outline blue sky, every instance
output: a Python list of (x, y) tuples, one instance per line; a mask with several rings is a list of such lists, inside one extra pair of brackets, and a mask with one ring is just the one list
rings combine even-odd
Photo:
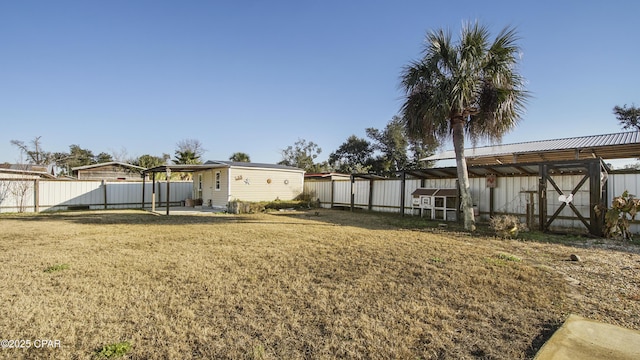
[(39, 135), (46, 151), (67, 151), (72, 143), (99, 153), (125, 153), (129, 156), (173, 154), (178, 141), (190, 138), (199, 139), (207, 150), (204, 160), (226, 160), (235, 151), (247, 152), (254, 162), (274, 163), (281, 160), (281, 150), (302, 138), (320, 145), (322, 161), (352, 134), (364, 138), (367, 126), (382, 129), (401, 107), (402, 94), (397, 85), (403, 65), (420, 57), (425, 34), (431, 29), (447, 28), (457, 35), (463, 21), (477, 20), (489, 26), (494, 35), (505, 26), (515, 26), (521, 38), (522, 56), (520, 71), (532, 96), (521, 124), (503, 139), (504, 143), (621, 132), (612, 110), (615, 105), (640, 105), (640, 56), (638, 20), (640, 1), (491, 1), (483, 2), (383, 1), (145, 1), (137, 0), (81, 1), (20, 1), (0, 1), (0, 162), (16, 162), (20, 156), (11, 139), (29, 141)]

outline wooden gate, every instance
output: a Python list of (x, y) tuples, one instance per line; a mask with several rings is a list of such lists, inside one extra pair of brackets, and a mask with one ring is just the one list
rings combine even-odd
[[(606, 197), (606, 181), (607, 175), (606, 168), (600, 159), (590, 159), (588, 160), (578, 160), (570, 162), (551, 162), (541, 164), (539, 168), (539, 223), (543, 231), (549, 231), (551, 226), (563, 210), (568, 206), (586, 228), (591, 235), (602, 236), (603, 214), (596, 213), (596, 207), (603, 204)], [(560, 175), (577, 174), (579, 179), (570, 192), (563, 191), (554, 179)], [(589, 197), (588, 211), (581, 212), (574, 204), (573, 200), (578, 191), (588, 187)], [(560, 205), (552, 215), (548, 217), (548, 206), (550, 199), (557, 199)]]

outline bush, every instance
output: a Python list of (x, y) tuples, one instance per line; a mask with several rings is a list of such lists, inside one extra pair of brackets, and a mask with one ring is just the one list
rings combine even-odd
[[(604, 236), (611, 238), (617, 238), (627, 240), (632, 240), (632, 235), (630, 231), (630, 220), (634, 220), (636, 213), (640, 212), (640, 199), (636, 198), (628, 193), (628, 191), (624, 191), (622, 195), (614, 198), (610, 209), (608, 209), (605, 215), (604, 230)], [(597, 207), (595, 211), (600, 211)]]
[(527, 229), (525, 224), (521, 223), (518, 217), (511, 215), (500, 215), (494, 217), (490, 219), (490, 226), (495, 232), (497, 236), (504, 238), (513, 238), (517, 237), (519, 232)]
[(277, 200), (269, 202), (248, 202), (239, 200), (235, 200), (228, 203), (227, 208), (227, 213), (238, 214), (247, 214), (258, 213), (272, 210), (291, 209), (307, 209), (315, 207), (316, 203), (313, 202), (309, 203), (299, 200), (291, 200), (285, 201)]

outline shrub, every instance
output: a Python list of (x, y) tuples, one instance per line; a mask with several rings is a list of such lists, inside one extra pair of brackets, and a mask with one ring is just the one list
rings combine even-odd
[(519, 232), (526, 230), (526, 225), (521, 223), (518, 217), (511, 215), (500, 215), (494, 217), (490, 219), (490, 226), (495, 232), (497, 236), (504, 238), (513, 238), (517, 237)]
[[(615, 197), (612, 202), (611, 208), (606, 211), (604, 222), (604, 236), (611, 238), (620, 238), (626, 240), (632, 240), (632, 235), (630, 231), (630, 221), (634, 219), (636, 214), (640, 209), (640, 199), (636, 198), (628, 193), (628, 191), (624, 191), (621, 196)], [(599, 212), (599, 208), (597, 206), (595, 211)]]
[(286, 200), (288, 201), (277, 200), (269, 202), (249, 202), (238, 200), (233, 200), (227, 204), (227, 212), (234, 214), (247, 214), (263, 212), (272, 210), (289, 209), (307, 209), (313, 207), (313, 202), (311, 205), (304, 201), (296, 200)]

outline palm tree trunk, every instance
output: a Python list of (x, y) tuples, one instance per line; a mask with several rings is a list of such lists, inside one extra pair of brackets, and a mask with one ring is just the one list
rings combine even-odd
[(464, 222), (464, 226), (467, 231), (475, 231), (475, 223), (473, 209), (473, 204), (471, 194), (466, 160), (464, 154), (464, 121), (462, 117), (458, 117), (456, 118), (452, 118), (452, 132), (454, 148), (456, 159), (457, 172), (461, 199), (461, 206)]

